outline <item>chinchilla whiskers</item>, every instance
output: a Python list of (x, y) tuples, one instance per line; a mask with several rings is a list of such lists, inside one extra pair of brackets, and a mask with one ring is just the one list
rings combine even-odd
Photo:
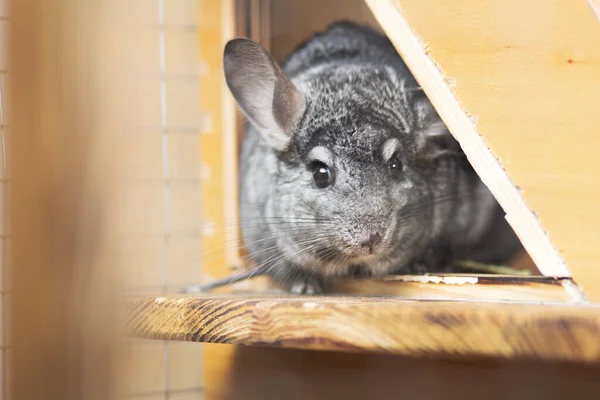
[[(237, 238), (224, 241), (225, 246), (221, 247), (210, 252), (194, 258), (189, 261), (182, 264), (179, 266), (187, 266), (195, 262), (205, 260), (217, 255), (221, 255), (223, 251), (240, 250), (250, 245), (257, 244), (264, 242), (279, 239), (283, 234), (292, 233), (302, 234), (302, 228), (291, 228), (286, 230), (281, 230), (275, 234), (245, 243), (239, 245), (239, 241)], [(312, 237), (320, 240), (326, 238), (326, 235), (317, 235), (311, 234)], [(277, 248), (276, 244), (260, 252), (265, 252), (269, 250), (273, 250)], [(249, 261), (249, 256), (242, 258), (242, 261)]]

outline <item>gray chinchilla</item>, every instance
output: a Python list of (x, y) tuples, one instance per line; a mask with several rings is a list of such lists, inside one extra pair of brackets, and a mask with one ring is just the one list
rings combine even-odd
[(420, 88), (389, 40), (383, 35), (365, 26), (347, 22), (337, 22), (299, 46), (280, 67), (260, 45), (248, 39), (234, 39), (227, 43), (224, 54), (224, 70), (228, 87), (249, 122), (244, 135), (240, 164), (240, 208), (243, 237), (250, 256), (260, 269), (285, 288), (296, 293), (320, 293), (327, 277), (364, 275), (381, 276), (393, 273), (446, 272), (454, 260), (463, 259), (492, 263), (507, 262), (522, 246), (504, 219), (503, 211), (469, 165), (464, 154)]

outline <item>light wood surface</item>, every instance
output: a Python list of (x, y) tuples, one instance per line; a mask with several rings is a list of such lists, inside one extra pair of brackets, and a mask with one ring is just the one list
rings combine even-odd
[(600, 159), (596, 156), (599, 143), (597, 112), (600, 99), (600, 24), (586, 2), (565, 0), (534, 0), (525, 2), (518, 0), (473, 0), (457, 2), (450, 0), (366, 0), (372, 11), (467, 154), (470, 161), (507, 212), (507, 217), (540, 270), (547, 275), (564, 275), (570, 272), (592, 301), (600, 301), (600, 270), (597, 266), (600, 250), (596, 242), (600, 234)]
[(587, 0), (588, 3), (592, 9), (595, 14), (598, 18), (600, 21), (600, 2), (597, 0)]
[[(504, 301), (516, 302), (584, 304), (585, 300), (577, 290), (572, 290), (575, 285), (571, 279), (567, 278), (554, 279), (549, 277), (531, 276), (509, 276), (459, 274), (455, 275), (402, 275), (387, 277), (379, 279), (329, 279), (324, 287), (326, 294), (356, 296), (385, 297), (392, 296), (408, 300), (457, 300)], [(210, 293), (227, 294), (244, 292), (257, 293), (286, 293), (274, 284), (268, 277), (256, 277), (249, 281), (245, 281), (215, 289)]]
[(131, 336), (139, 338), (306, 349), (333, 350), (352, 352), (376, 352), (416, 356), (479, 356), (509, 358), (531, 358), (593, 362), (600, 362), (600, 307), (546, 306), (465, 302), (404, 301), (391, 298), (286, 296), (245, 294), (240, 296), (220, 295), (192, 297), (130, 297), (127, 330)]
[(541, 302), (571, 302), (576, 303), (582, 300), (571, 292), (570, 288), (573, 283), (570, 279), (557, 279), (541, 277), (511, 277), (483, 276), (463, 274), (463, 275), (434, 276), (430, 275), (420, 276), (400, 276), (381, 279), (344, 280), (332, 281), (327, 285), (326, 290), (331, 293), (371, 296), (395, 296), (406, 299), (415, 300), (479, 300), (490, 301)]
[(202, 165), (202, 179), (201, 218), (204, 225), (201, 238), (203, 252), (202, 263), (205, 274), (215, 277), (224, 276), (230, 272), (229, 267), (239, 262), (236, 244), (238, 239), (237, 220), (237, 166), (236, 107), (233, 99), (229, 93), (225, 83), (222, 67), (223, 50), (226, 42), (234, 36), (234, 17), (233, 0), (217, 2), (201, 0), (198, 9), (198, 37), (200, 62), (204, 65), (205, 70), (201, 78), (199, 87), (202, 118), (199, 155)]
[[(231, 268), (239, 264), (237, 196), (237, 158), (238, 151), (236, 110), (234, 101), (226, 86), (222, 68), (222, 60), (225, 43), (235, 35), (235, 19), (234, 0), (215, 1), (211, 0), (198, 0), (198, 31), (199, 57), (205, 68), (199, 87), (201, 103), (199, 111), (203, 113), (203, 124), (200, 134), (199, 158), (202, 164), (201, 220), (204, 225), (201, 237), (201, 258), (203, 273), (206, 279), (226, 276), (232, 272)], [(230, 347), (214, 349), (210, 348), (203, 352), (204, 378), (208, 399), (211, 391), (222, 387), (224, 378), (232, 366), (235, 349)]]

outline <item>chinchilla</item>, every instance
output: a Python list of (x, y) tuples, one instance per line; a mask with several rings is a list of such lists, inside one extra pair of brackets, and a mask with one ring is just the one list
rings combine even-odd
[(280, 66), (263, 47), (251, 40), (240, 38), (229, 41), (224, 50), (224, 69), (227, 85), (248, 121), (243, 139), (240, 163), (240, 219), (244, 242), (257, 269), (240, 277), (246, 278), (253, 274), (267, 274), (284, 288), (295, 293), (320, 293), (327, 277), (379, 276), (398, 273), (445, 272), (459, 259), (496, 263), (508, 261), (522, 246), (505, 220), (503, 211), (469, 164), (461, 149), (386, 36), (365, 26), (349, 22), (337, 22), (299, 46)]

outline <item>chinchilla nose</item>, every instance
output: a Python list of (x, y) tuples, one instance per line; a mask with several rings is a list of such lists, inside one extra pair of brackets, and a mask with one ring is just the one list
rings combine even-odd
[(372, 231), (361, 243), (361, 247), (366, 248), (372, 253), (375, 247), (382, 241), (382, 237), (379, 231)]

